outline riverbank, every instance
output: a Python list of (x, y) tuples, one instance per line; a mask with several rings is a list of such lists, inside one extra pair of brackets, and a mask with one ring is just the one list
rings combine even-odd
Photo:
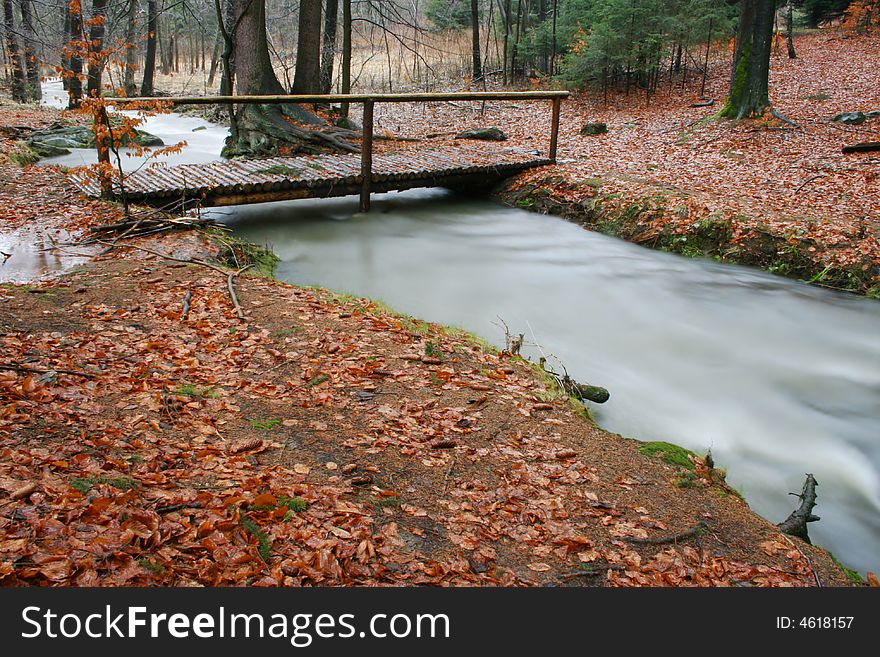
[[(701, 459), (665, 446), (645, 446), (597, 428), (528, 363), (487, 349), (461, 333), (394, 314), (373, 301), (292, 286), (246, 271), (233, 284), (245, 317), (240, 320), (230, 299), (226, 275), (199, 264), (186, 264), (123, 246), (52, 281), (0, 287), (4, 371), (0, 372), (0, 506), (0, 580), (5, 584), (96, 585), (371, 585), (802, 585), (846, 585), (846, 575), (824, 551), (783, 535), (752, 511)], [(73, 194), (59, 171), (0, 165), (4, 183), (3, 218), (76, 230), (112, 219), (118, 208)], [(215, 234), (191, 232), (130, 243), (184, 260), (216, 258), (228, 264)]]
[[(502, 185), (495, 198), (520, 208), (561, 215), (589, 228), (652, 248), (752, 266), (813, 284), (880, 298), (880, 163), (875, 153), (842, 154), (843, 145), (878, 139), (880, 118), (869, 118), (859, 125), (846, 125), (830, 119), (844, 112), (880, 110), (880, 71), (872, 64), (880, 50), (880, 37), (828, 29), (795, 38), (798, 58), (790, 61), (784, 51), (773, 52), (770, 87), (774, 108), (797, 125), (775, 119), (734, 122), (714, 118), (728, 90), (730, 60), (723, 58), (711, 64), (705, 93), (701, 95), (699, 76), (646, 99), (644, 93), (576, 94), (562, 104), (558, 164), (522, 174)], [(466, 127), (497, 125), (508, 134), (510, 147), (543, 150), (549, 140), (549, 111), (536, 105), (488, 103), (483, 108), (448, 104), (382, 107), (377, 115), (380, 127), (397, 134), (443, 141)], [(603, 122), (608, 130), (600, 134), (581, 134), (587, 122)]]

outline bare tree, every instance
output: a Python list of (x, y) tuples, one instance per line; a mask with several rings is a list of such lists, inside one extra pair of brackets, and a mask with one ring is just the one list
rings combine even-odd
[(292, 93), (310, 94), (320, 92), (320, 49), (322, 0), (300, 0), (299, 7), (299, 24), (295, 74), (293, 84)]
[(4, 18), (4, 26), (8, 55), (10, 62), (12, 77), (12, 100), (19, 102), (26, 102), (27, 98), (25, 91), (25, 77), (24, 68), (22, 64), (21, 50), (17, 38), (13, 9), (13, 4), (12, 0), (3, 0)]
[(321, 58), (320, 86), (322, 93), (330, 93), (332, 87), (333, 75), (333, 67), (336, 47), (338, 15), (338, 0), (326, 0)]
[(157, 34), (158, 25), (157, 18), (157, 0), (147, 0), (147, 34), (145, 58), (143, 75), (140, 94), (142, 96), (152, 96), (154, 92), (154, 80), (156, 60)]
[(39, 101), (41, 97), (40, 72), (35, 29), (34, 29), (32, 0), (19, 0), (19, 7), (22, 19), (22, 31), (24, 46), (24, 58), (27, 84), (26, 85), (25, 94), (28, 100)]

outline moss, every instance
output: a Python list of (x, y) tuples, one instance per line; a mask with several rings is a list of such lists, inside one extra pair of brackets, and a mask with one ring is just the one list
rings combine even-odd
[(687, 449), (677, 445), (663, 441), (644, 442), (639, 446), (639, 450), (644, 456), (652, 457), (659, 453), (663, 461), (675, 465), (691, 470), (695, 469), (694, 463), (690, 459), (691, 456), (696, 457), (695, 453)]
[(93, 486), (100, 484), (105, 484), (121, 490), (127, 490), (137, 488), (139, 483), (131, 477), (97, 477), (75, 478), (71, 479), (70, 485), (77, 490), (85, 494), (89, 492)]
[(171, 391), (174, 394), (184, 396), (206, 398), (216, 398), (219, 396), (213, 387), (200, 388), (192, 384), (181, 384)]
[(18, 142), (14, 150), (8, 154), (10, 162), (22, 167), (31, 165), (36, 163), (40, 158), (39, 154), (37, 153), (24, 142)]
[(837, 566), (843, 571), (846, 576), (853, 584), (860, 585), (865, 585), (865, 581), (858, 572), (842, 564), (830, 550), (827, 550), (828, 554)]
[(218, 258), (222, 264), (228, 267), (238, 269), (252, 264), (252, 270), (270, 278), (274, 278), (274, 273), (280, 259), (268, 246), (262, 246), (245, 241), (230, 235), (228, 231), (215, 227), (202, 228), (204, 234), (221, 247)]
[(751, 57), (752, 44), (747, 44), (744, 48), (737, 64), (729, 95), (724, 105), (717, 116), (721, 118), (725, 118), (734, 119), (739, 118), (739, 103), (748, 83), (748, 73)]

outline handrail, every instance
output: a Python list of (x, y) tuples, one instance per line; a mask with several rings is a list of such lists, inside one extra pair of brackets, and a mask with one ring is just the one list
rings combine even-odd
[[(556, 163), (559, 122), (561, 101), (570, 95), (569, 91), (559, 90), (534, 91), (513, 91), (426, 93), (368, 94), (266, 95), (164, 97), (106, 97), (105, 101), (118, 105), (154, 102), (169, 102), (173, 105), (244, 104), (281, 104), (292, 103), (325, 104), (336, 102), (349, 104), (360, 103), (364, 104), (361, 156), (362, 185), (360, 199), (360, 212), (368, 212), (370, 205), (370, 191), (372, 174), (373, 108), (375, 103), (454, 101), (523, 100), (551, 100), (552, 104), (549, 158), (551, 162)], [(110, 160), (106, 147), (99, 143), (99, 159)], [(105, 115), (101, 120), (108, 121)]]
[(465, 92), (431, 93), (361, 94), (261, 95), (196, 96), (180, 97), (107, 97), (105, 101), (118, 104), (156, 102), (170, 102), (174, 105), (209, 104), (239, 104), (326, 103), (403, 102), (466, 101), (503, 100), (547, 100), (568, 98), (570, 92), (562, 90), (540, 91)]

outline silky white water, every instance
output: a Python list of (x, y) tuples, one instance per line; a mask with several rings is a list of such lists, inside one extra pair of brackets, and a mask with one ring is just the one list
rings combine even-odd
[(814, 288), (753, 270), (653, 251), (585, 230), (563, 220), (455, 196), (437, 189), (376, 196), (372, 213), (357, 215), (357, 199), (318, 200), (247, 206), (219, 211), (239, 238), (268, 245), (281, 257), (277, 277), (294, 283), (313, 284), (384, 300), (398, 310), (433, 321), (460, 326), (498, 344), (504, 343), (498, 317), (532, 341), (531, 330), (545, 352), (557, 356), (575, 379), (608, 387), (610, 402), (590, 408), (600, 426), (633, 438), (676, 442), (702, 453), (708, 449), (755, 510), (776, 523), (784, 519), (799, 501), (786, 493), (800, 491), (807, 471), (819, 480), (818, 522), (810, 525), (811, 537), (860, 572), (880, 567), (880, 302)]

